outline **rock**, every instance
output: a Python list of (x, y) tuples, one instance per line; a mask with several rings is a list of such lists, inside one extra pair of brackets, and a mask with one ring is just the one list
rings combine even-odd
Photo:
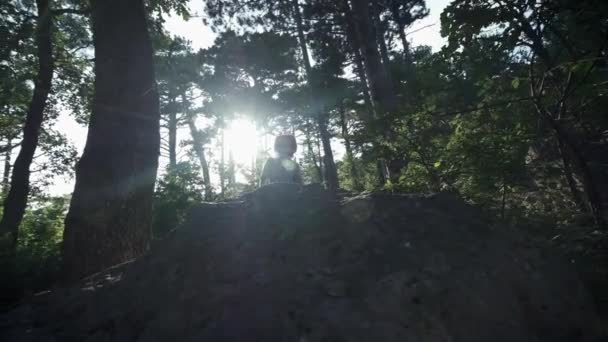
[(234, 203), (204, 204), (192, 211), (188, 223), (177, 229), (146, 256), (95, 275), (74, 287), (58, 289), (32, 298), (0, 318), (0, 341), (389, 341), (569, 341), (594, 341), (597, 337), (597, 318), (590, 296), (568, 264), (549, 257), (529, 245), (521, 234), (495, 226), (483, 219), (482, 213), (452, 194), (412, 195), (369, 194), (348, 198), (337, 198), (319, 189), (277, 185), (263, 188)]

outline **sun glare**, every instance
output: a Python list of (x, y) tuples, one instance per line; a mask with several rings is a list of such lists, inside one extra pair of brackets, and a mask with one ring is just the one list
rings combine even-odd
[(250, 165), (255, 156), (257, 151), (258, 137), (255, 124), (247, 119), (240, 118), (232, 121), (226, 130), (224, 135), (226, 150), (226, 157), (228, 157), (228, 153), (232, 152), (235, 163), (240, 164)]

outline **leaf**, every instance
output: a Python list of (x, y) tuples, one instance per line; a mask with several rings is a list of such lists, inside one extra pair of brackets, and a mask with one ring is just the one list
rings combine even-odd
[(433, 164), (435, 168), (439, 168), (441, 165), (441, 161), (438, 161)]
[(518, 88), (520, 84), (520, 79), (521, 78), (517, 77), (512, 80), (511, 84), (514, 89), (518, 89)]

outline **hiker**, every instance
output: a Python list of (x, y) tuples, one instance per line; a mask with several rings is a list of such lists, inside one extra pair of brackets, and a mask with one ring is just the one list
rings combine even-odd
[(276, 137), (274, 145), (274, 149), (277, 155), (277, 158), (269, 158), (266, 162), (263, 168), (260, 180), (260, 186), (262, 186), (273, 183), (289, 183), (302, 184), (302, 179), (299, 165), (294, 161), (292, 159), (297, 149), (297, 144), (294, 135), (281, 135)]

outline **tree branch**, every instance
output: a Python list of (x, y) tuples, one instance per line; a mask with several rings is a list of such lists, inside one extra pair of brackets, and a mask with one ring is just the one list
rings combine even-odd
[(0, 153), (4, 153), (10, 150), (12, 150), (17, 147), (21, 145), (22, 141), (19, 142), (15, 144), (12, 144), (8, 145), (0, 146)]
[(81, 15), (89, 15), (90, 12), (89, 9), (81, 9), (67, 8), (64, 8), (60, 9), (56, 9), (52, 10), (53, 15), (64, 15), (68, 14)]
[(427, 113), (433, 115), (437, 115), (440, 117), (444, 117), (454, 115), (467, 113), (485, 109), (489, 109), (497, 107), (505, 106), (510, 104), (528, 101), (532, 100), (534, 97), (522, 97), (509, 100), (496, 102), (467, 109), (456, 111), (447, 112), (441, 111), (429, 112)]

